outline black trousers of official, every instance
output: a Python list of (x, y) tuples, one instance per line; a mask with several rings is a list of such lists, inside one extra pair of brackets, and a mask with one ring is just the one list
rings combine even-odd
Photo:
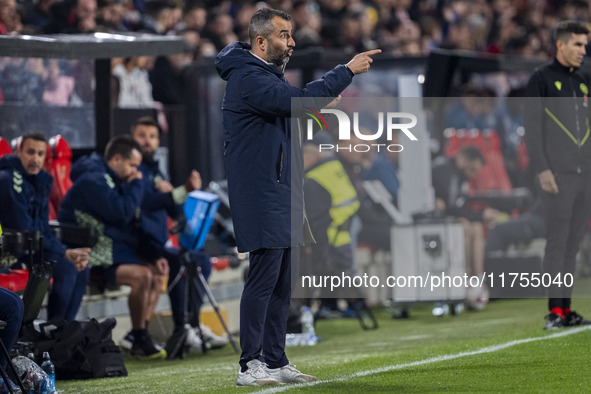
[(299, 256), (297, 256), (298, 248), (285, 248), (281, 249), (260, 249), (250, 253), (250, 266), (242, 294), (240, 306), (240, 341), (242, 352), (240, 359), (241, 370), (246, 370), (246, 363), (254, 359), (258, 359), (268, 364), (269, 368), (281, 368), (289, 363), (285, 351), (285, 343), (292, 285), (292, 269), (297, 268)]
[[(591, 204), (591, 173), (576, 174), (572, 173), (557, 173), (555, 177), (559, 190), (559, 194), (550, 194), (541, 190), (541, 195), (546, 226), (546, 243), (544, 259), (544, 272), (550, 274), (553, 280), (558, 274), (563, 281), (566, 273), (574, 274), (576, 263), (576, 258), (581, 240), (584, 234)], [(557, 307), (562, 308), (570, 308), (572, 291), (572, 287), (554, 285), (549, 288), (549, 310)]]

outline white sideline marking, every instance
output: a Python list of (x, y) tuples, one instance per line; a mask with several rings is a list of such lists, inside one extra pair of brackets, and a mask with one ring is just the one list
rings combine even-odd
[(502, 344), (486, 347), (472, 351), (440, 356), (413, 362), (388, 366), (375, 369), (357, 372), (353, 374), (314, 382), (288, 385), (284, 385), (258, 391), (258, 393), (277, 393), (286, 391), (292, 388), (297, 388), (325, 383), (329, 383), (346, 381), (355, 378), (401, 369), (429, 364), (444, 361), (451, 360), (463, 357), (482, 354), (495, 352), (517, 345), (538, 341), (558, 338), (575, 334), (583, 331), (590, 330), (591, 326), (585, 326), (567, 330), (544, 336), (510, 341)]

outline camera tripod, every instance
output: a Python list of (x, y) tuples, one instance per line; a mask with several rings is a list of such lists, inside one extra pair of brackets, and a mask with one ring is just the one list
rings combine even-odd
[[(196, 304), (198, 300), (204, 301), (204, 296), (206, 296), (213, 308), (231, 344), (234, 351), (238, 353), (239, 349), (223, 318), (222, 317), (217, 303), (197, 261), (191, 258), (190, 252), (181, 248), (179, 256), (181, 264), (178, 275), (170, 286), (175, 286), (178, 280), (185, 280), (184, 298), (185, 304), (184, 317), (184, 321), (197, 329), (202, 341), (202, 350), (204, 354), (207, 350), (206, 345), (199, 323), (199, 309)], [(167, 359), (184, 358), (187, 348), (186, 344), (187, 334), (186, 329), (180, 337), (173, 336), (166, 344), (167, 355)]]

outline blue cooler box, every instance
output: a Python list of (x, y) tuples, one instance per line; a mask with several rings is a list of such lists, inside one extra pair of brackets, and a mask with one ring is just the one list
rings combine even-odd
[(198, 250), (202, 248), (205, 242), (208, 233), (220, 203), (218, 196), (212, 193), (197, 190), (190, 193), (184, 205), (184, 212), (186, 219), (186, 224), (184, 230), (180, 236), (179, 242), (182, 247), (187, 250)]

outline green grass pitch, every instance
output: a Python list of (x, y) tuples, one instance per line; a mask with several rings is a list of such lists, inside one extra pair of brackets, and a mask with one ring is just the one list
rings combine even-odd
[[(569, 393), (591, 392), (591, 330), (564, 329), (550, 332), (543, 330), (546, 299), (526, 300), (499, 300), (490, 303), (485, 310), (477, 312), (465, 312), (457, 316), (433, 317), (430, 304), (418, 304), (412, 308), (409, 320), (393, 320), (386, 308), (377, 308), (375, 312), (380, 325), (376, 331), (363, 331), (355, 319), (346, 319), (317, 322), (317, 333), (323, 338), (317, 346), (288, 348), (287, 353), (291, 362), (304, 372), (318, 376), (322, 381), (312, 386), (285, 385), (279, 388), (285, 392), (389, 392), (412, 393), (437, 392), (557, 392)], [(126, 359), (129, 376), (125, 378), (57, 382), (59, 393), (213, 393), (265, 391), (261, 388), (239, 388), (235, 386), (238, 367), (238, 357), (228, 345), (225, 349), (210, 351), (207, 355), (189, 354), (187, 359), (175, 361), (142, 362)], [(574, 308), (584, 316), (591, 318), (591, 298), (580, 298), (573, 301)]]

